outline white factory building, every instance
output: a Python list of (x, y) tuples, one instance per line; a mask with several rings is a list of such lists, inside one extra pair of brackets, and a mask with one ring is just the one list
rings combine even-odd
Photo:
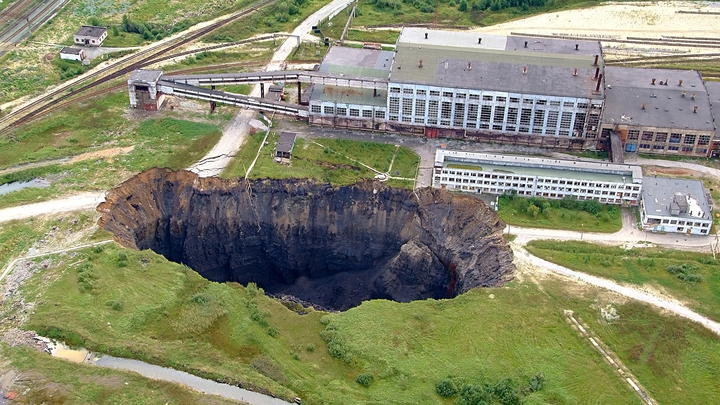
[(639, 206), (643, 178), (641, 167), (632, 165), (577, 161), (571, 161), (524, 156), (500, 155), (457, 151), (438, 149), (436, 152), (432, 187), (476, 193), (501, 194), (515, 192), (520, 196), (530, 197), (534, 196), (552, 199), (571, 197), (581, 200), (594, 199), (602, 203), (629, 206)]
[(661, 178), (647, 178), (643, 188), (641, 203), (641, 218), (643, 229), (647, 231), (681, 233), (701, 235), (708, 235), (713, 222), (711, 211), (712, 207), (712, 201), (700, 180), (692, 180)]

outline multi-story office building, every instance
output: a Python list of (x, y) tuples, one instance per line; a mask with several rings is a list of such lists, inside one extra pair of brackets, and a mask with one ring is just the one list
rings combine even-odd
[(640, 166), (594, 162), (572, 161), (521, 156), (485, 154), (437, 149), (435, 159), (433, 181), (433, 187), (469, 192), (499, 194), (516, 192), (518, 196), (535, 196), (554, 199), (570, 197), (580, 200), (594, 199), (602, 203), (630, 206), (638, 205), (643, 181), (642, 172)]

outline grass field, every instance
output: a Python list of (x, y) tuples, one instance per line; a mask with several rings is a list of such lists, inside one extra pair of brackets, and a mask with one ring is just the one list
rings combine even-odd
[[(255, 13), (240, 21), (234, 22), (223, 27), (204, 37), (203, 40), (209, 42), (228, 42), (235, 41), (255, 35), (264, 33), (281, 32), (291, 32), (300, 22), (329, 2), (326, 0), (289, 0), (291, 1), (278, 2)], [(294, 13), (290, 15), (290, 8)]]
[[(580, 271), (630, 284), (650, 286), (657, 290), (663, 291), (686, 303), (694, 310), (720, 322), (720, 264), (709, 254), (671, 250), (660, 248), (642, 248), (627, 250), (620, 247), (604, 246), (581, 242), (530, 241), (527, 248), (530, 252), (549, 261)], [(668, 266), (688, 264), (693, 268), (690, 273), (702, 276), (701, 282), (689, 282), (680, 280), (677, 274), (668, 273)]]
[(519, 197), (510, 198), (501, 196), (498, 202), (499, 207), (498, 214), (507, 224), (526, 227), (553, 229), (561, 229), (577, 231), (600, 232), (610, 233), (619, 231), (622, 227), (622, 218), (619, 208), (615, 206), (597, 204), (596, 211), (590, 212), (577, 208), (566, 208), (561, 206), (564, 200), (547, 200), (539, 198), (530, 199)]
[[(391, 171), (392, 176), (414, 179), (419, 159), (415, 153), (404, 147), (397, 148), (393, 145), (369, 142), (322, 138), (311, 140), (298, 138), (294, 147), (290, 166), (278, 164), (273, 159), (274, 153), (279, 137), (278, 133), (271, 133), (268, 137), (268, 144), (263, 146), (256, 164), (250, 174), (250, 178), (311, 178), (336, 185), (352, 184), (363, 179), (373, 179), (377, 173), (360, 164), (362, 163), (384, 173), (389, 170), (391, 161), (395, 157)], [(222, 176), (228, 178), (243, 177), (255, 156), (266, 134), (257, 133), (250, 136)], [(408, 186), (407, 182), (397, 182), (397, 186)], [(408, 187), (412, 187), (411, 181)]]
[[(38, 305), (25, 327), (92, 349), (191, 371), (204, 377), (239, 380), (250, 386), (263, 387), (282, 397), (300, 396), (308, 404), (396, 403), (401, 404), (449, 404), (434, 393), (435, 384), (448, 377), (459, 383), (493, 383), (510, 377), (518, 388), (539, 371), (547, 377), (544, 389), (525, 397), (525, 404), (640, 404), (639, 400), (595, 350), (566, 323), (561, 311), (570, 309), (621, 357), (660, 403), (687, 404), (719, 402), (720, 396), (715, 384), (720, 370), (720, 340), (695, 324), (664, 316), (639, 304), (613, 302), (620, 319), (607, 323), (598, 310), (613, 301), (607, 297), (554, 279), (543, 280), (540, 286), (528, 281), (511, 283), (507, 288), (479, 288), (452, 300), (428, 300), (402, 304), (381, 300), (367, 302), (346, 312), (327, 316), (312, 310), (301, 316), (262, 294), (257, 288), (208, 282), (186, 267), (171, 263), (149, 251), (140, 252), (107, 245), (102, 249), (86, 249), (74, 255), (55, 256), (52, 267), (29, 280), (21, 292), (25, 302), (56, 302), (61, 305)], [(361, 373), (373, 375), (373, 382), (366, 388), (354, 382)]]
[[(145, 120), (127, 120), (124, 115), (127, 107), (127, 95), (123, 90), (106, 96), (77, 104), (63, 111), (19, 129), (8, 137), (0, 141), (0, 145), (7, 153), (0, 155), (0, 167), (5, 168), (16, 165), (78, 155), (82, 153), (105, 150), (109, 148), (134, 146), (131, 152), (107, 158), (91, 158), (74, 163), (49, 165), (20, 171), (0, 176), (0, 183), (44, 177), (51, 181), (51, 186), (45, 189), (27, 188), (4, 195), (0, 202), (0, 208), (45, 199), (72, 192), (109, 189), (133, 174), (149, 168), (158, 166), (176, 169), (187, 167), (206, 153), (217, 141), (221, 135), (220, 127), (231, 115), (208, 116), (167, 111), (162, 113), (161, 118)], [(198, 121), (188, 121), (176, 118), (180, 116)]]

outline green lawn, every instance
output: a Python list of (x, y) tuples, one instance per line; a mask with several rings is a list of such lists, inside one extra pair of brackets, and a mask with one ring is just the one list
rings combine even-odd
[[(544, 389), (525, 397), (526, 404), (641, 404), (638, 398), (596, 351), (569, 327), (561, 311), (571, 309), (621, 357), (660, 403), (676, 404), (717, 403), (720, 399), (716, 386), (720, 368), (720, 339), (695, 324), (665, 316), (636, 303), (614, 304), (621, 318), (609, 323), (601, 319), (599, 309), (608, 303), (606, 298), (586, 289), (581, 295), (561, 281), (544, 280), (540, 288), (531, 282), (514, 282), (505, 288), (479, 288), (452, 300), (427, 300), (401, 304), (382, 300), (370, 301), (348, 311), (328, 316), (311, 310), (305, 315), (299, 315), (253, 288), (208, 282), (184, 266), (174, 264), (151, 252), (140, 252), (107, 245), (102, 249), (88, 249), (54, 258), (52, 267), (28, 280), (21, 293), (26, 303), (40, 300), (60, 305), (38, 305), (25, 327), (92, 349), (187, 370), (204, 377), (223, 378), (266, 389), (284, 398), (300, 397), (311, 404), (450, 404), (435, 394), (435, 384), (448, 377), (460, 384), (492, 382), (511, 377), (518, 388), (539, 371), (547, 377)], [(361, 374), (373, 374), (373, 382), (367, 389), (354, 381)], [(49, 286), (42, 284), (47, 278), (57, 280)]]
[[(530, 241), (527, 247), (528, 251), (547, 260), (573, 269), (626, 283), (638, 285), (647, 285), (665, 292), (686, 303), (694, 310), (720, 322), (720, 266), (711, 254), (671, 250), (660, 248), (639, 248), (628, 250), (618, 247), (605, 246), (582, 242)], [(702, 276), (701, 282), (690, 282), (682, 281), (675, 275), (668, 272), (668, 266), (688, 264), (694, 269), (688, 273)]]
[[(501, 196), (498, 201), (499, 205), (498, 214), (507, 224), (526, 227), (594, 232), (605, 232), (610, 233), (619, 231), (622, 227), (622, 218), (618, 206), (602, 205), (590, 199), (584, 202), (573, 200), (552, 200), (535, 197), (525, 198), (518, 196)], [(593, 205), (589, 212), (582, 209), (580, 204), (588, 204)]]
[[(263, 146), (258, 160), (250, 174), (250, 178), (313, 178), (319, 181), (340, 185), (352, 184), (363, 179), (373, 179), (376, 173), (362, 165), (362, 163), (384, 173), (390, 168), (390, 162), (398, 149), (391, 175), (399, 177), (414, 178), (420, 159), (415, 153), (404, 147), (397, 148), (393, 145), (379, 143), (321, 138), (310, 140), (298, 138), (294, 147), (290, 166), (282, 165), (272, 160), (279, 136), (276, 132), (268, 135), (268, 144)], [(222, 175), (227, 178), (242, 177), (255, 157), (265, 135), (264, 133), (258, 133), (250, 136), (237, 155)], [(414, 182), (391, 180), (393, 186), (412, 187)]]

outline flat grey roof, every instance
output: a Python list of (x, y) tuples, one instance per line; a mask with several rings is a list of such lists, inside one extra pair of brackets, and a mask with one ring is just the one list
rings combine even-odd
[(290, 153), (293, 149), (296, 137), (296, 133), (288, 132), (281, 132), (277, 145), (276, 150), (278, 152)]
[(538, 158), (522, 156), (488, 154), (436, 149), (435, 167), (448, 167), (448, 165), (464, 165), (468, 166), (477, 165), (478, 169), (487, 172), (518, 174), (528, 176), (537, 176), (567, 179), (615, 182), (628, 182), (639, 184), (643, 182), (642, 170), (639, 166), (619, 164)]
[(352, 104), (382, 107), (387, 106), (387, 95), (386, 91), (377, 91), (376, 93), (371, 89), (365, 89), (352, 87), (338, 86), (334, 86), (315, 84), (312, 89), (310, 99), (327, 102)]
[(368, 49), (361, 49), (345, 47), (331, 47), (320, 65), (319, 72), (341, 74), (358, 77), (370, 77), (387, 78), (392, 64), (393, 52), (387, 51)]
[(67, 54), (79, 55), (82, 51), (82, 49), (78, 48), (67, 47), (63, 47), (60, 52), (60, 53)]
[[(720, 82), (709, 81), (705, 83), (707, 91), (708, 91), (709, 99), (713, 116), (716, 119), (720, 119)], [(714, 139), (720, 139), (720, 126), (716, 126)]]
[(159, 80), (163, 73), (161, 70), (152, 70), (138, 69), (133, 71), (130, 76), (129, 81), (152, 82), (156, 82)]
[(75, 34), (77, 36), (85, 36), (99, 38), (107, 31), (107, 27), (91, 26), (87, 26), (83, 25)]
[[(713, 116), (710, 107), (710, 102), (707, 90), (698, 72), (689, 70), (646, 69), (641, 68), (617, 67), (605, 67), (606, 102), (603, 117), (603, 124), (620, 124), (666, 128), (702, 130), (714, 131)], [(693, 112), (694, 106), (698, 106), (697, 114)], [(641, 109), (644, 102), (646, 105), (645, 110)], [(660, 81), (670, 83), (660, 85)], [(654, 77), (656, 85), (651, 84)], [(695, 101), (691, 98), (695, 93)], [(684, 90), (686, 95), (682, 96)], [(679, 85), (680, 80), (684, 81)]]
[(668, 178), (659, 177), (655, 178), (648, 178), (643, 184), (642, 197), (646, 214), (651, 215), (671, 216), (669, 206), (673, 201), (676, 194), (685, 195), (689, 195), (697, 199), (698, 204), (705, 214), (700, 218), (685, 214), (677, 215), (678, 218), (690, 219), (694, 218), (708, 220), (712, 219), (712, 215), (708, 203), (703, 183), (699, 180), (674, 179)]
[[(590, 98), (597, 99), (602, 97), (602, 85), (599, 94), (592, 94), (596, 86), (594, 60), (594, 54), (600, 54), (599, 43), (590, 41), (577, 41), (497, 36), (474, 33), (465, 33), (404, 28), (398, 41), (390, 78), (393, 83), (419, 83), (438, 86), (505, 91), (517, 93)], [(574, 43), (582, 44), (583, 51), (574, 51)], [(428, 40), (423, 39), (425, 31), (429, 32)], [(476, 44), (479, 37), (483, 37), (482, 44)], [(528, 48), (524, 48), (524, 40), (529, 41)], [(574, 75), (574, 69), (578, 69), (578, 76)], [(523, 67), (527, 67), (527, 72), (523, 74)]]

